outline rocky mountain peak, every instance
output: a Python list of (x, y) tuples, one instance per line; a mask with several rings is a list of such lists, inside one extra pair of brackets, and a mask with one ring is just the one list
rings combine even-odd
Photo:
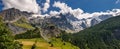
[(22, 17), (30, 17), (31, 13), (29, 13), (22, 11), (19, 10), (14, 8), (9, 8), (11, 9), (4, 10), (0, 12), (0, 16), (2, 16), (5, 22), (6, 21), (13, 21), (21, 18)]

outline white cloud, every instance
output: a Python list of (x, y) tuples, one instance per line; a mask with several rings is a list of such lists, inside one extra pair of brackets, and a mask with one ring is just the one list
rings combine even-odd
[(74, 14), (75, 13), (79, 14), (78, 13), (80, 14), (83, 13), (83, 10), (82, 10), (78, 8), (79, 9), (74, 9), (74, 10), (66, 4), (64, 3), (59, 2), (55, 2), (53, 6), (56, 7), (60, 8), (62, 10), (60, 12), (64, 14), (67, 13), (71, 12), (72, 13)]
[(55, 16), (61, 13), (58, 12), (56, 11), (50, 11), (50, 14), (51, 16)]
[(50, 6), (50, 0), (46, 0), (46, 3), (44, 5), (43, 11), (46, 12)]
[[(120, 9), (114, 9), (111, 11), (107, 10), (109, 11), (103, 12), (99, 12), (89, 13), (85, 13), (82, 9), (78, 8), (77, 9), (73, 9), (66, 4), (64, 3), (62, 3), (58, 1), (59, 2), (55, 2), (53, 6), (54, 7), (60, 8), (60, 11), (59, 12), (53, 11), (49, 12), (51, 13), (56, 13), (54, 15), (58, 13), (59, 14), (60, 13), (64, 14), (68, 13), (73, 14), (76, 18), (80, 19), (84, 18), (95, 17), (102, 15), (110, 15), (114, 16), (119, 15), (120, 11)], [(52, 14), (52, 15), (53, 15), (54, 14)]]
[(69, 11), (72, 10), (71, 7), (68, 7), (67, 4), (59, 2), (55, 2), (53, 6), (56, 7), (60, 8), (62, 10), (60, 12), (64, 14), (65, 13), (71, 12)]
[[(65, 14), (69, 13), (74, 15), (75, 17), (79, 19), (93, 17), (94, 16), (107, 15), (113, 15), (114, 16), (119, 15), (120, 11), (120, 9), (113, 9), (112, 11), (100, 12), (89, 13), (85, 13), (82, 9), (78, 8), (77, 9), (73, 9), (66, 4), (58, 1), (58, 2), (55, 1), (53, 5), (53, 7), (56, 7), (60, 9), (60, 11), (56, 12), (58, 11), (50, 11), (50, 13), (49, 14), (53, 16), (60, 14), (60, 13)], [(50, 6), (50, 0), (46, 0), (46, 3), (45, 1), (43, 9), (40, 9), (42, 8), (37, 4), (36, 0), (2, 0), (4, 5), (4, 8), (3, 9), (15, 8), (20, 10), (23, 11), (31, 12), (35, 13), (39, 13), (40, 15), (41, 11), (42, 10), (44, 12), (46, 12)], [(119, 1), (120, 0), (115, 1), (118, 3)]]
[(40, 13), (40, 7), (37, 3), (36, 0), (2, 0), (4, 5), (4, 9), (3, 7), (4, 11), (6, 9), (13, 8), (20, 9), (18, 10), (24, 11), (36, 13)]

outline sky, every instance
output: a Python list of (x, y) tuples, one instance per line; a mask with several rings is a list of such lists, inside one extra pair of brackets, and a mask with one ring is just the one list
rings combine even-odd
[[(93, 12), (97, 12), (109, 10), (115, 9), (118, 8), (116, 9), (120, 8), (120, 1), (116, 0), (50, 0), (50, 5), (51, 7), (53, 3), (54, 5), (54, 1), (60, 1), (66, 3), (66, 4), (74, 9), (79, 8), (85, 11), (86, 12), (92, 13)], [(45, 2), (45, 0), (37, 0), (37, 4), (38, 2), (41, 6), (43, 2), (44, 4)], [(2, 10), (4, 6), (2, 3), (2, 0), (0, 0), (0, 10)], [(55, 8), (50, 7), (49, 10), (50, 12), (50, 10), (54, 10)], [(57, 11), (57, 8), (56, 9)]]
[[(119, 13), (120, 11), (120, 0), (0, 0), (0, 11), (11, 8), (15, 8), (20, 10), (21, 11), (33, 12), (34, 13), (44, 15), (44, 14), (49, 15), (55, 15), (60, 13), (64, 14), (68, 13), (72, 14), (77, 17), (93, 16), (96, 15), (110, 14), (114, 15), (112, 14)], [(114, 12), (115, 11), (117, 12)]]
[[(76, 0), (72, 0), (66, 3), (68, 4), (68, 5), (73, 7), (74, 8), (80, 8), (87, 12), (96, 12), (110, 10), (116, 8), (120, 8), (120, 3), (116, 3), (116, 0), (82, 0), (74, 1)], [(73, 3), (75, 4), (70, 4)]]

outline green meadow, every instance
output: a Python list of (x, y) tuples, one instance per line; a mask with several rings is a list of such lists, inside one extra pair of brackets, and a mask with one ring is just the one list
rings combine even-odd
[[(32, 45), (36, 42), (36, 48), (34, 49), (81, 49), (67, 42), (62, 42), (62, 40), (60, 39), (52, 39), (51, 43), (48, 42), (41, 38), (35, 38), (33, 39), (22, 39), (16, 40), (22, 43), (23, 45), (23, 47), (21, 48), (26, 49), (31, 49)], [(51, 47), (51, 45), (52, 45), (52, 46)]]

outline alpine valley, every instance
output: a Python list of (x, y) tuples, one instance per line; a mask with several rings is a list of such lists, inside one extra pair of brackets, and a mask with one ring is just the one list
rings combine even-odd
[[(120, 17), (119, 16), (105, 15), (101, 15), (97, 17), (96, 16), (87, 18), (79, 19), (74, 16), (73, 15), (69, 13), (65, 14), (59, 14), (55, 16), (50, 16), (36, 15), (32, 13), (30, 13), (13, 8), (5, 10), (4, 10), (0, 12), (1, 22), (2, 20), (3, 24), (8, 28), (6, 29), (10, 29), (11, 33), (12, 33), (11, 36), (14, 36), (16, 41), (20, 42), (21, 40), (22, 44), (21, 42), (18, 47), (23, 47), (23, 49), (27, 49), (27, 46), (28, 46), (28, 49), (31, 48), (28, 45), (24, 44), (25, 41), (28, 40), (33, 40), (33, 42), (31, 41), (27, 41), (32, 43), (30, 45), (35, 42), (38, 42), (36, 45), (38, 49), (43, 46), (41, 46), (37, 45), (38, 44), (43, 43), (39, 41), (39, 37), (43, 42), (44, 40), (45, 44), (51, 45), (51, 48), (52, 49), (52, 47), (57, 49), (61, 49), (62, 47), (61, 46), (62, 44), (56, 46), (57, 45), (54, 43), (59, 42), (63, 43), (63, 47), (64, 46), (73, 45), (73, 47), (69, 46), (70, 48), (77, 49), (119, 49), (120, 47), (119, 36), (120, 31), (119, 30), (120, 23), (119, 21)], [(8, 33), (2, 32), (0, 33), (6, 33), (1, 36), (1, 38), (7, 34)], [(1, 30), (5, 31), (6, 30), (0, 29)], [(47, 46), (44, 46), (42, 47), (44, 48)], [(5, 47), (4, 47), (0, 47), (4, 49)], [(0, 44), (4, 44), (6, 43), (2, 43)], [(6, 48), (10, 48), (8, 47), (6, 47)], [(49, 49), (50, 49), (50, 47), (48, 47)], [(65, 48), (63, 48), (63, 49), (67, 49)], [(7, 38), (2, 38), (5, 39)], [(5, 46), (7, 45), (2, 45)], [(3, 27), (2, 25), (1, 27)], [(56, 45), (54, 46), (52, 45)], [(59, 48), (56, 48), (57, 47)]]
[[(120, 9), (118, 8), (118, 9), (115, 9), (116, 8), (116, 6), (119, 6), (120, 7), (119, 5), (116, 4), (119, 4), (120, 1), (116, 1), (115, 5), (114, 5), (115, 7), (114, 8), (112, 8), (112, 10), (104, 11), (101, 10), (101, 12), (97, 12), (95, 10), (100, 10), (101, 8), (97, 6), (96, 6), (98, 4), (99, 5), (97, 2), (94, 2), (95, 3), (95, 6), (91, 2), (92, 6), (87, 6), (88, 4), (87, 5), (85, 4), (84, 5), (86, 5), (85, 7), (82, 7), (83, 9), (86, 9), (86, 11), (83, 11), (82, 9), (78, 8), (77, 9), (73, 9), (73, 8), (76, 8), (76, 6), (80, 7), (79, 6), (82, 6), (82, 5), (80, 5), (80, 4), (83, 4), (85, 2), (86, 3), (86, 1), (83, 1), (83, 3), (81, 1), (80, 4), (78, 3), (77, 2), (75, 4), (77, 4), (77, 5), (72, 4), (73, 1), (71, 1), (71, 0), (68, 2), (68, 0), (65, 0), (62, 2), (62, 0), (46, 0), (46, 2), (44, 3), (44, 0), (41, 1), (41, 0), (0, 0), (0, 49), (120, 49)], [(111, 8), (109, 7), (109, 4), (107, 4), (108, 1), (107, 2), (105, 2), (106, 4), (104, 4), (104, 2), (103, 2), (104, 6), (102, 6), (103, 8), (102, 9)], [(90, 13), (89, 12), (86, 12), (86, 11), (90, 11), (91, 8), (90, 7), (94, 6), (94, 10), (91, 11), (95, 11)], [(74, 5), (74, 6), (72, 6), (73, 8), (69, 7), (69, 5)], [(89, 10), (88, 10), (85, 8), (87, 6), (87, 7)], [(113, 7), (113, 5), (110, 4)], [(100, 8), (100, 9), (97, 9), (97, 8)], [(54, 4), (52, 4), (54, 2)], [(64, 4), (63, 2), (65, 2)], [(107, 5), (108, 7), (106, 7)], [(75, 0), (78, 1), (78, 0)], [(112, 3), (113, 1), (111, 2)]]

